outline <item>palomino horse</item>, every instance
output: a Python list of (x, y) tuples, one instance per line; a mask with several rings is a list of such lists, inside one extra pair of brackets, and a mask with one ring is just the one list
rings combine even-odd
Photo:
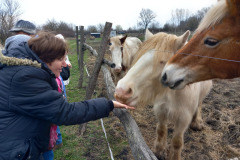
[(115, 68), (113, 69), (113, 73), (115, 81), (115, 83), (124, 76), (126, 72), (129, 68), (135, 55), (142, 43), (141, 40), (135, 37), (130, 37), (120, 35), (110, 38), (109, 47), (110, 50), (112, 55), (112, 60), (115, 65)]
[(202, 20), (195, 33), (192, 39), (188, 43), (188, 44), (178, 51), (176, 55), (171, 58), (168, 62), (163, 71), (161, 79), (163, 84), (172, 88), (179, 89), (184, 88), (188, 84), (199, 81), (217, 78), (224, 79), (228, 79), (233, 78), (240, 77), (240, 0), (221, 0), (214, 6), (210, 9)]
[(156, 133), (157, 135), (154, 145), (155, 154), (158, 156), (167, 150), (167, 122), (168, 120), (174, 123), (175, 127), (172, 140), (170, 153), (168, 156), (170, 160), (177, 160), (181, 159), (181, 151), (183, 147), (183, 137), (186, 130), (190, 124), (193, 129), (200, 130), (203, 128), (203, 124), (201, 116), (201, 105), (203, 100), (210, 90), (212, 85), (212, 81), (201, 82), (190, 85), (182, 90), (172, 90), (161, 85), (159, 78), (161, 74), (162, 70), (168, 59), (170, 59), (176, 51), (184, 45), (190, 33), (189, 31), (178, 37), (177, 36), (160, 32), (160, 33), (154, 35), (143, 43), (136, 56), (132, 64), (134, 64), (123, 78), (119, 80), (115, 92), (115, 98), (119, 101), (132, 106), (137, 106), (137, 104), (150, 104), (154, 106), (154, 112), (158, 121)]

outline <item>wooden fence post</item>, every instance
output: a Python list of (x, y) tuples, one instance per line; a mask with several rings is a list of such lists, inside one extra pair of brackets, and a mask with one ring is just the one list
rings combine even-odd
[(84, 32), (84, 26), (80, 26), (80, 50), (79, 54), (80, 52), (79, 59), (79, 66), (80, 76), (78, 86), (80, 88), (82, 88), (83, 81), (84, 75), (84, 64), (83, 66), (84, 56), (83, 45), (85, 41)]
[[(112, 25), (112, 23), (106, 22), (104, 29), (103, 37), (101, 42), (99, 50), (99, 54), (96, 61), (93, 71), (90, 75), (87, 88), (86, 89), (86, 95), (85, 100), (91, 99), (92, 96), (94, 92), (96, 85), (100, 69), (101, 69), (102, 62), (104, 57), (104, 55), (108, 46), (108, 43), (107, 43), (110, 33)], [(86, 123), (79, 125), (79, 129), (80, 135), (83, 135), (86, 129), (87, 123)]]
[(108, 46), (108, 42), (109, 36), (111, 31), (112, 23), (106, 22), (104, 29), (103, 37), (101, 42), (99, 50), (99, 54), (96, 61), (92, 74), (90, 75), (88, 84), (86, 92), (86, 100), (89, 99), (91, 99), (92, 95), (94, 92), (94, 91), (98, 77), (99, 72), (101, 68), (102, 63), (104, 56), (104, 55)]
[(78, 67), (79, 65), (79, 38), (78, 40), (79, 37), (78, 26), (76, 26), (76, 41), (77, 49), (78, 63)]

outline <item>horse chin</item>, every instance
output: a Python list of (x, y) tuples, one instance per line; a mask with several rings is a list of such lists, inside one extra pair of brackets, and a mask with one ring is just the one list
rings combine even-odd
[(127, 104), (130, 106), (136, 107), (137, 103), (137, 101), (131, 101), (131, 102)]
[(136, 107), (138, 103), (138, 97), (134, 97), (136, 98), (132, 98), (127, 101), (127, 105), (131, 106)]
[(185, 88), (186, 84), (184, 83), (182, 83), (178, 85), (173, 87), (168, 87), (171, 89), (176, 90), (180, 90)]
[(116, 74), (120, 74), (122, 70), (120, 69), (114, 69), (114, 71)]

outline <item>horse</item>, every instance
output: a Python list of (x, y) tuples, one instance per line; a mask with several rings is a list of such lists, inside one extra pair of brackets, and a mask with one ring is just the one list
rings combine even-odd
[(131, 65), (133, 59), (135, 55), (142, 43), (141, 40), (136, 37), (129, 37), (121, 35), (117, 35), (119, 36), (112, 37), (110, 38), (109, 43), (109, 50), (111, 51), (112, 59), (113, 63), (115, 64), (115, 68), (113, 68), (112, 72), (113, 74), (115, 83), (124, 76), (127, 71)]
[(184, 141), (183, 138), (185, 132), (189, 126), (196, 130), (203, 130), (203, 122), (201, 116), (201, 105), (203, 100), (210, 90), (212, 85), (212, 81), (201, 82), (190, 85), (182, 90), (172, 90), (162, 85), (159, 79), (163, 68), (168, 60), (173, 56), (175, 52), (183, 46), (186, 42), (191, 31), (186, 31), (183, 35), (179, 36), (160, 32), (149, 37), (149, 39), (145, 40), (137, 53), (132, 66), (124, 77), (118, 81), (114, 95), (117, 100), (131, 106), (137, 106), (138, 104), (153, 105), (154, 113), (158, 121), (156, 132), (156, 138), (154, 144), (154, 152), (157, 156), (161, 156), (167, 151), (167, 132), (168, 134), (167, 125), (168, 121), (174, 122), (175, 127), (171, 144), (170, 151), (168, 156), (170, 160), (180, 160)]
[(200, 23), (198, 27), (195, 32), (194, 36), (189, 40), (188, 44), (178, 51), (167, 63), (164, 69), (160, 78), (163, 85), (176, 89), (182, 89), (187, 85), (192, 83), (216, 78), (223, 79), (229, 79), (236, 78), (240, 76), (240, 6), (240, 0), (220, 0), (208, 11)]

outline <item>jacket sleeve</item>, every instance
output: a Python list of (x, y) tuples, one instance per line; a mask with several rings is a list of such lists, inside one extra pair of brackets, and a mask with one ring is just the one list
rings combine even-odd
[(50, 81), (49, 83), (50, 76), (48, 76), (46, 72), (36, 68), (32, 69), (34, 67), (28, 67), (29, 69), (25, 69), (17, 72), (17, 73), (13, 78), (11, 83), (11, 87), (9, 99), (9, 108), (17, 114), (20, 114), (40, 119), (46, 120), (58, 125), (71, 125), (76, 124), (83, 123), (105, 117), (109, 116), (109, 112), (113, 110), (113, 102), (108, 100), (104, 98), (93, 99), (81, 102), (69, 103), (63, 98), (62, 94), (52, 88)]

